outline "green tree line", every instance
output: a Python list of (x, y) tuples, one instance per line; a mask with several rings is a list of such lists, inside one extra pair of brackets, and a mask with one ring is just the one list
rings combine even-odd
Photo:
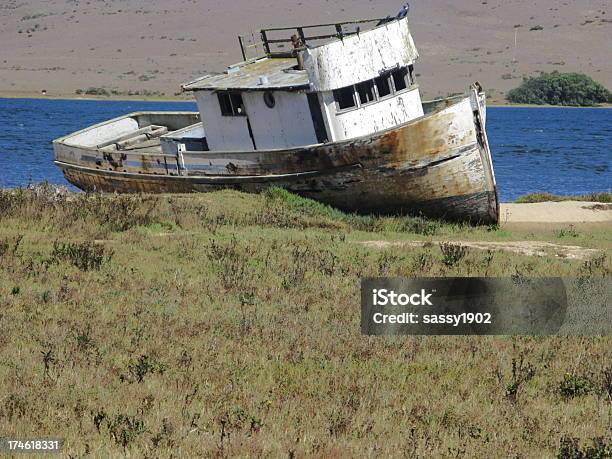
[(612, 93), (603, 86), (584, 74), (572, 73), (561, 73), (556, 71), (551, 73), (543, 73), (538, 77), (531, 77), (525, 78), (521, 86), (510, 91), (507, 95), (507, 101), (514, 103), (545, 105), (543, 104), (570, 106), (592, 106), (603, 103), (612, 103)]

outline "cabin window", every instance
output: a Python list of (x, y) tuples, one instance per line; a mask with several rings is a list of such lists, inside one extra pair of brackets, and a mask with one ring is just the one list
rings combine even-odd
[(355, 93), (354, 86), (349, 86), (344, 88), (338, 89), (333, 91), (335, 101), (336, 101), (339, 110), (344, 110), (356, 107)]
[(390, 81), (388, 75), (384, 75), (379, 77), (375, 79), (375, 82), (379, 98), (383, 98), (389, 96), (392, 92)]
[(413, 81), (412, 74), (413, 66), (398, 68), (382, 75), (372, 80), (369, 80), (339, 89), (333, 91), (334, 98), (337, 106), (338, 111), (343, 111), (373, 103), (409, 89)]
[(263, 96), (266, 106), (271, 109), (274, 108), (276, 103), (275, 98), (273, 93), (269, 91), (265, 91)]
[(391, 74), (394, 83), (395, 89), (398, 92), (403, 90), (407, 88), (409, 84), (408, 69), (404, 67), (396, 70), (394, 70)]
[(376, 100), (374, 89), (374, 82), (371, 80), (357, 84), (356, 86), (358, 94), (359, 94), (360, 102), (363, 105), (373, 102)]
[(239, 93), (221, 92), (217, 93), (220, 106), (221, 112), (223, 116), (245, 116), (246, 114), (244, 109), (244, 105), (242, 97)]

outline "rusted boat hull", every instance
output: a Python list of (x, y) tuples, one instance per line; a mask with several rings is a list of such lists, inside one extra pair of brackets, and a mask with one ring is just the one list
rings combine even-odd
[(173, 156), (163, 154), (160, 150), (107, 153), (95, 148), (76, 145), (69, 136), (55, 142), (56, 162), (69, 182), (86, 191), (166, 193), (206, 192), (227, 188), (250, 192), (259, 192), (271, 186), (277, 186), (347, 211), (382, 214), (421, 214), (432, 217), (491, 224), (499, 221), (499, 205), (485, 126), (484, 95), (474, 91), (469, 97), (440, 101), (429, 106), (425, 116), (399, 127), (370, 136), (342, 142), (316, 145), (287, 150), (253, 151), (238, 152), (182, 151)]

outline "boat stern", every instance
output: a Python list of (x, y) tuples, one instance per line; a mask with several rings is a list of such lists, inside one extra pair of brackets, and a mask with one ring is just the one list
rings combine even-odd
[[(172, 134), (183, 131), (190, 127), (194, 134), (204, 136), (203, 130), (198, 112), (136, 112), (97, 124), (57, 139), (53, 141), (55, 163), (62, 171), (67, 180), (82, 190), (116, 191), (111, 187), (107, 186), (102, 179), (97, 180), (103, 171), (108, 173), (127, 172), (143, 173), (143, 171), (157, 175), (179, 175), (180, 167), (175, 154), (165, 154), (166, 146), (171, 145), (173, 140)], [(204, 144), (205, 138), (191, 140)], [(163, 136), (169, 136), (166, 140), (162, 146)]]

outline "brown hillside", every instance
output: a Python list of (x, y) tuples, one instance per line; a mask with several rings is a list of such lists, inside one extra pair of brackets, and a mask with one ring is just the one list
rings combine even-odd
[[(5, 0), (0, 5), (0, 94), (39, 94), (45, 88), (51, 96), (73, 95), (78, 88), (103, 87), (120, 91), (156, 91), (172, 97), (179, 89), (179, 85), (206, 70), (219, 70), (241, 59), (236, 35), (266, 26), (302, 24), (394, 15), (402, 5), (397, 0), (361, 1), (312, 0), (308, 2), (272, 0), (199, 1), (191, 0), (51, 0), (43, 2), (32, 0)], [(522, 77), (540, 71), (580, 71), (588, 74), (608, 87), (612, 87), (612, 62), (604, 51), (612, 40), (612, 15), (605, 0), (552, 0), (542, 1), (512, 0), (443, 0), (437, 1), (413, 0), (410, 15), (413, 32), (422, 57), (417, 70), (425, 97), (432, 97), (465, 90), (472, 81), (479, 80), (491, 92), (494, 100), (501, 100), (505, 91), (520, 84)]]

